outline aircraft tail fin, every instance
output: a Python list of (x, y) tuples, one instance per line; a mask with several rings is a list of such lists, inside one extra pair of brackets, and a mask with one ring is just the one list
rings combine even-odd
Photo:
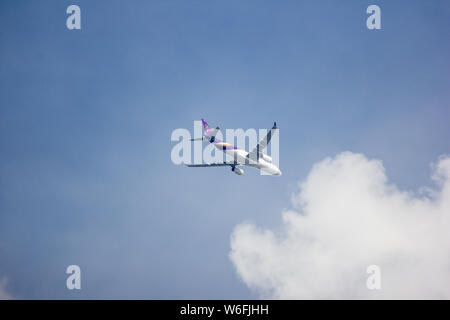
[(207, 122), (202, 118), (201, 120), (204, 128), (205, 132), (207, 132), (211, 129), (210, 128)]
[(216, 135), (220, 128), (218, 127), (211, 129), (207, 122), (202, 118), (202, 123), (205, 131), (204, 135), (212, 142), (214, 141)]

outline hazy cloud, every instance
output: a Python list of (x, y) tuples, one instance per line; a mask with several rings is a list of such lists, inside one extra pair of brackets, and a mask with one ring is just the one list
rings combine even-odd
[[(450, 157), (443, 157), (434, 165), (432, 179), (438, 184), (436, 189), (423, 188), (416, 194), (399, 190), (396, 186), (388, 182), (382, 163), (377, 160), (369, 160), (364, 155), (345, 152), (333, 158), (327, 158), (314, 166), (306, 180), (300, 184), (300, 191), (292, 196), (292, 210), (282, 212), (282, 227), (277, 230), (261, 229), (248, 222), (238, 225), (231, 236), (231, 259), (244, 282), (264, 298), (415, 298), (450, 298)], [(380, 266), (382, 278), (382, 289), (378, 291), (368, 290), (366, 286), (366, 267), (373, 264)]]

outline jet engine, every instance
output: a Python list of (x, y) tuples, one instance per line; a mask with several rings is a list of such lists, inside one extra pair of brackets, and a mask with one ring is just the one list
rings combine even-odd
[(244, 174), (244, 170), (241, 169), (237, 167), (233, 167), (232, 170), (235, 174), (239, 175), (243, 175)]

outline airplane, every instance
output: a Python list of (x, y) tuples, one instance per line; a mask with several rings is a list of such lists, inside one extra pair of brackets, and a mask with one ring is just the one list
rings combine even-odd
[(216, 135), (220, 128), (211, 129), (205, 120), (201, 118), (204, 129), (204, 135), (200, 138), (191, 139), (191, 141), (208, 141), (214, 145), (218, 149), (230, 156), (235, 160), (232, 162), (215, 163), (207, 164), (188, 164), (187, 167), (224, 167), (229, 166), (234, 173), (238, 175), (243, 175), (245, 171), (237, 166), (246, 166), (255, 168), (260, 170), (267, 174), (277, 176), (281, 176), (282, 173), (278, 167), (272, 163), (272, 158), (266, 154), (262, 152), (267, 146), (276, 130), (278, 129), (275, 121), (272, 128), (253, 150), (249, 152), (238, 148), (228, 143), (222, 141), (216, 138)]

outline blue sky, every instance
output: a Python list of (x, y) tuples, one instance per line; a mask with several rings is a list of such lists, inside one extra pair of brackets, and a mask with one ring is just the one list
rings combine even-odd
[[(447, 0), (425, 1), (139, 1), (1, 1), (0, 12), (0, 277), (8, 280), (7, 291), (18, 298), (258, 298), (239, 278), (228, 256), (233, 227), (246, 220), (266, 227), (277, 227), (282, 209), (290, 207), (289, 198), (315, 162), (349, 149), (383, 161), (389, 178), (402, 189), (417, 191), (420, 186), (429, 185), (430, 163), (450, 151), (450, 61), (450, 4)], [(177, 128), (193, 129), (193, 121), (202, 117), (223, 128), (269, 128), (275, 119), (280, 129), (280, 153), (281, 177), (267, 177), (250, 170), (239, 177), (223, 168), (199, 170), (171, 164), (171, 132)], [(68, 291), (65, 286), (67, 265), (78, 264), (82, 271), (82, 291)], [(366, 6), (376, 3), (382, 8), (382, 30), (371, 31), (366, 28)], [(70, 31), (65, 27), (66, 9), (71, 3), (81, 6), (82, 29)]]

